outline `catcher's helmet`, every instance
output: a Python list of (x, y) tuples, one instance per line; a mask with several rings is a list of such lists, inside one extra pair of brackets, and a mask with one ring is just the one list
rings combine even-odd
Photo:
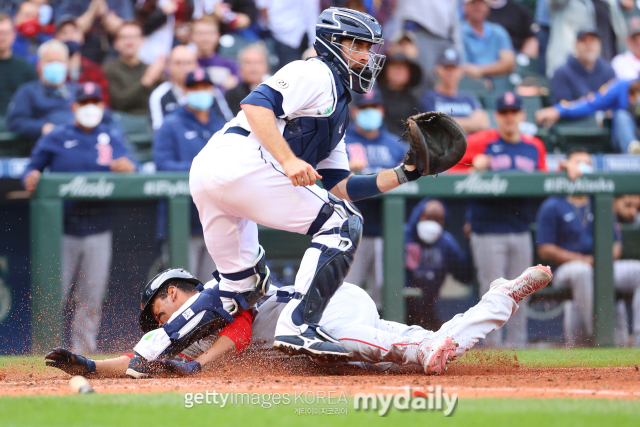
[(192, 283), (196, 286), (200, 285), (201, 283), (197, 278), (187, 271), (183, 269), (167, 269), (157, 275), (145, 285), (141, 297), (141, 312), (139, 320), (140, 327), (144, 333), (146, 333), (157, 328), (158, 323), (154, 318), (151, 312), (151, 303), (158, 291), (167, 281), (176, 279), (186, 281)]
[[(334, 66), (344, 84), (356, 92), (361, 93), (367, 93), (371, 91), (374, 81), (382, 69), (386, 57), (378, 52), (384, 43), (381, 24), (373, 17), (365, 13), (345, 8), (332, 7), (323, 11), (319, 17), (316, 26), (316, 40), (314, 45), (316, 52)], [(351, 53), (354, 52), (354, 40), (366, 41), (372, 44), (366, 64), (351, 58)], [(346, 39), (351, 41), (351, 46), (343, 46), (340, 42)], [(348, 66), (355, 62), (364, 66), (360, 69)]]

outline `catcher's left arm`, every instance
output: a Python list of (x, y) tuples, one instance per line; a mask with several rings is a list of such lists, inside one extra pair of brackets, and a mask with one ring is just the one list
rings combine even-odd
[(444, 172), (458, 163), (462, 158), (466, 150), (467, 143), (465, 134), (457, 123), (447, 114), (436, 112), (426, 112), (409, 117), (405, 123), (405, 132), (403, 137), (409, 141), (410, 148), (401, 164), (397, 168), (385, 170), (377, 174), (365, 175), (350, 175), (329, 190), (332, 194), (341, 199), (352, 201), (359, 201), (391, 190), (402, 184), (416, 180), (422, 176), (433, 175)]

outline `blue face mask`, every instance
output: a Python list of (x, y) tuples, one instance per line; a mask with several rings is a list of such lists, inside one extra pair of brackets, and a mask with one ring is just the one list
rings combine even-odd
[(578, 165), (579, 170), (584, 174), (590, 174), (594, 172), (594, 170), (593, 166), (589, 164), (584, 162), (579, 162)]
[(66, 65), (60, 62), (52, 62), (45, 65), (42, 71), (44, 80), (49, 84), (56, 86), (62, 84), (66, 80), (67, 70)]
[(199, 111), (208, 110), (212, 106), (213, 102), (213, 95), (210, 91), (206, 90), (199, 91), (192, 91), (187, 94), (187, 102), (188, 106), (196, 110), (201, 110)]
[(383, 120), (383, 116), (382, 112), (377, 109), (373, 108), (367, 108), (359, 111), (356, 118), (356, 122), (357, 126), (366, 131), (373, 131), (379, 129), (382, 125)]

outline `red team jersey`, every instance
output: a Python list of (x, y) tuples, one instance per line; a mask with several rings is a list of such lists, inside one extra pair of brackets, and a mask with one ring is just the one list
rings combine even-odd
[[(489, 145), (498, 141), (500, 137), (496, 129), (490, 129), (469, 135), (467, 139), (467, 149), (460, 163), (472, 164), (474, 157), (479, 154), (485, 154)], [(537, 169), (544, 172), (548, 172), (546, 162), (546, 148), (541, 140), (533, 136), (523, 134), (522, 137), (523, 142), (534, 146), (538, 152), (538, 165)], [(449, 173), (470, 173), (472, 168), (459, 164), (446, 171)]]

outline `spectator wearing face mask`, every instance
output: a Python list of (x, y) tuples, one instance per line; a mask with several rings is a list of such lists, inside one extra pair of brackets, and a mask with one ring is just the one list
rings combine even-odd
[(8, 108), (7, 123), (10, 131), (28, 139), (34, 140), (53, 131), (54, 125), (72, 123), (74, 119), (70, 106), (74, 99), (75, 84), (66, 82), (68, 65), (68, 49), (65, 44), (57, 40), (51, 40), (41, 45), (38, 51), (38, 62), (37, 69), (40, 79), (23, 84), (16, 92)]
[(442, 324), (436, 313), (435, 307), (436, 299), (448, 273), (460, 281), (467, 284), (471, 279), (468, 254), (463, 251), (453, 235), (444, 229), (447, 212), (445, 205), (441, 201), (434, 199), (423, 199), (413, 210), (405, 227), (407, 286), (420, 289), (423, 293), (422, 297), (413, 297), (407, 298), (407, 323), (419, 325), (430, 330), (438, 330)]
[[(100, 324), (102, 303), (109, 280), (112, 240), (109, 221), (111, 214), (109, 204), (91, 201), (66, 201), (64, 205), (64, 231), (62, 247), (62, 260), (63, 306), (71, 296), (71, 289), (75, 288), (77, 303), (71, 326), (71, 344), (74, 352), (97, 352), (96, 339)], [(50, 173), (69, 172), (75, 173), (102, 172), (130, 173), (136, 171), (137, 165), (119, 130), (101, 122), (106, 108), (101, 100), (100, 87), (92, 82), (78, 86), (71, 109), (75, 122), (60, 126), (41, 138), (32, 151), (30, 162), (25, 171), (23, 180), (26, 190), (32, 193), (36, 190), (42, 172), (48, 167)]]
[[(169, 81), (160, 84), (152, 93), (149, 99), (149, 107), (151, 115), (153, 129), (156, 130), (161, 126), (165, 117), (187, 102), (185, 84), (188, 73), (196, 69), (198, 66), (196, 54), (193, 50), (186, 46), (175, 46), (171, 52), (168, 63), (168, 67)], [(216, 88), (214, 88), (214, 101), (212, 109), (217, 116), (228, 121), (232, 119), (233, 115), (229, 109), (222, 93)]]
[(55, 38), (63, 42), (69, 50), (69, 56), (67, 78), (68, 82), (81, 83), (92, 82), (100, 86), (102, 95), (102, 100), (108, 108), (110, 104), (109, 86), (103, 69), (101, 65), (82, 55), (81, 48), (84, 42), (84, 35), (77, 26), (75, 17), (70, 16), (63, 16), (59, 21), (56, 28)]
[(553, 103), (563, 101), (572, 101), (597, 90), (611, 79), (615, 78), (615, 74), (611, 65), (600, 56), (601, 50), (601, 42), (596, 28), (582, 30), (578, 33), (575, 48), (576, 54), (568, 56), (567, 63), (556, 70), (551, 81), (550, 96)]
[(53, 14), (51, 6), (47, 5), (40, 6), (34, 2), (28, 1), (24, 1), (19, 7), (14, 19), (14, 25), (17, 32), (13, 47), (14, 54), (30, 63), (30, 64), (35, 65), (38, 59), (37, 51), (39, 46), (53, 37), (54, 27), (50, 22)]
[(21, 58), (17, 57), (12, 50), (12, 46), (16, 35), (10, 16), (0, 13), (0, 77), (0, 111), (0, 116), (4, 116), (12, 96), (21, 85), (30, 81), (36, 80), (38, 77), (34, 67)]
[[(22, 85), (15, 93), (9, 105), (7, 113), (7, 123), (10, 131), (17, 134), (26, 139), (34, 141), (42, 135), (47, 135), (57, 125), (74, 123), (75, 117), (71, 110), (71, 105), (75, 100), (77, 84), (67, 81), (68, 59), (68, 47), (58, 40), (53, 39), (46, 42), (38, 49), (38, 64), (37, 69), (39, 80), (29, 82)], [(109, 110), (106, 110), (102, 119), (103, 123), (117, 127)]]
[(419, 106), (419, 102), (414, 93), (415, 88), (420, 85), (422, 73), (419, 66), (402, 53), (398, 52), (387, 57), (386, 63), (377, 81), (385, 106), (393, 106), (393, 108), (386, 108), (384, 122), (390, 132), (401, 136), (404, 131), (404, 127), (402, 123), (406, 118), (415, 114)]
[[(214, 87), (207, 73), (200, 67), (188, 74), (186, 81), (186, 105), (178, 107), (176, 111), (169, 115), (155, 134), (153, 145), (154, 161), (158, 171), (189, 171), (194, 158), (208, 142), (211, 137), (225, 125), (226, 121), (218, 117), (210, 110), (214, 100)], [(192, 202), (191, 209), (190, 269), (198, 277), (207, 277), (215, 270), (215, 266), (206, 248), (203, 236), (203, 231), (196, 206)], [(158, 230), (160, 239), (164, 239), (166, 235), (166, 203), (162, 203), (159, 208)]]
[[(350, 171), (357, 173), (376, 173), (383, 169), (393, 168), (401, 162), (406, 152), (406, 148), (399, 141), (400, 137), (387, 131), (383, 125), (385, 110), (380, 92), (375, 88), (371, 93), (355, 96), (349, 107), (352, 121), (345, 134), (346, 149), (349, 159)], [(377, 305), (381, 306), (382, 272), (382, 257), (383, 241), (381, 235), (381, 199), (371, 199), (354, 203), (362, 213), (365, 219), (363, 233), (363, 237), (350, 272), (345, 281), (365, 287)]]
[(238, 54), (238, 61), (240, 69), (241, 84), (225, 93), (225, 98), (233, 114), (236, 115), (241, 111), (240, 102), (247, 96), (269, 76), (268, 52), (265, 46), (262, 42), (258, 42), (242, 49)]

